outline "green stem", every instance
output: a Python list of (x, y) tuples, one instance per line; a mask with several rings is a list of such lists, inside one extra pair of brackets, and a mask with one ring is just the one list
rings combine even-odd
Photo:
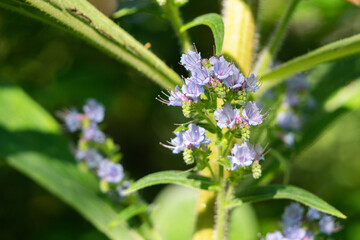
[(185, 53), (188, 49), (193, 50), (193, 46), (192, 45), (189, 37), (186, 31), (181, 32), (180, 29), (183, 25), (183, 23), (180, 15), (179, 8), (174, 2), (173, 0), (167, 0), (166, 4), (164, 5), (164, 9), (166, 13), (168, 18), (171, 22), (175, 31), (179, 38), (183, 53), (184, 51)]
[(217, 181), (217, 178), (210, 164), (208, 163), (210, 162), (207, 162), (207, 166), (210, 172), (212, 177), (215, 182)]
[(219, 186), (217, 194), (216, 211), (216, 217), (217, 219), (216, 224), (215, 239), (219, 240), (223, 240), (225, 235), (226, 224), (227, 218), (227, 213), (225, 197), (225, 189), (224, 172), (224, 168), (220, 164), (219, 169)]
[(225, 200), (226, 205), (227, 207), (229, 203), (233, 193), (236, 183), (234, 182), (232, 182), (227, 192)]
[(281, 43), (281, 42), (285, 35), (287, 27), (296, 7), (298, 4), (300, 0), (290, 0), (287, 8), (274, 34), (270, 39), (265, 47), (261, 52), (259, 56), (259, 58), (254, 68), (254, 72), (258, 75), (263, 75), (272, 63), (276, 55), (276, 53)]

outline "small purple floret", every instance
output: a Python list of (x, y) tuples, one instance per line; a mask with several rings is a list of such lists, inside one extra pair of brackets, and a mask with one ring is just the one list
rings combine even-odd
[(258, 125), (262, 123), (264, 118), (264, 115), (261, 114), (260, 111), (255, 102), (248, 101), (247, 103), (246, 101), (245, 107), (242, 112), (243, 119), (247, 121), (249, 125), (254, 125), (252, 126)]
[(276, 231), (273, 233), (267, 233), (267, 236), (266, 234), (265, 240), (283, 240), (284, 238), (281, 232), (280, 231)]
[(298, 227), (288, 227), (284, 229), (284, 233), (286, 238), (284, 239), (289, 240), (304, 240), (304, 237), (305, 239), (307, 233), (305, 229)]
[(326, 215), (327, 216), (323, 216), (319, 222), (320, 230), (320, 232), (325, 234), (329, 235), (336, 231), (335, 220), (333, 217)]
[(233, 65), (232, 70), (232, 75), (230, 75), (226, 78), (223, 81), (226, 86), (231, 89), (237, 89), (242, 87), (245, 80), (245, 78), (243, 74)]
[(206, 145), (210, 143), (210, 140), (206, 137), (205, 133), (206, 133), (205, 129), (194, 124), (189, 124), (188, 128), (189, 129), (185, 131), (183, 136), (184, 138), (185, 145), (188, 147), (193, 147), (198, 148), (202, 145)]
[(95, 122), (97, 123), (102, 122), (104, 118), (104, 114), (105, 110), (104, 106), (93, 99), (88, 99), (86, 103), (86, 105), (84, 105), (83, 109), (85, 113), (89, 118), (90, 120)]
[(176, 85), (175, 90), (176, 91), (172, 90), (168, 93), (170, 93), (168, 104), (170, 106), (182, 106), (182, 95), (183, 95), (179, 90), (179, 86), (177, 86)]
[(301, 126), (300, 120), (298, 116), (293, 113), (294, 112), (290, 110), (286, 112), (279, 112), (276, 119), (277, 123), (277, 125), (284, 129), (285, 130), (299, 130)]
[(98, 176), (106, 181), (110, 183), (116, 183), (120, 182), (123, 178), (124, 176), (123, 169), (122, 165), (118, 164), (108, 160), (109, 159), (103, 159), (105, 160), (101, 161), (99, 168), (97, 172)]
[(100, 143), (102, 143), (104, 142), (106, 138), (104, 133), (98, 128), (97, 124), (93, 122), (94, 123), (91, 123), (89, 127), (83, 130), (83, 135), (85, 139)]
[(232, 64), (225, 60), (225, 59), (222, 55), (219, 60), (217, 57), (214, 57), (210, 58), (211, 69), (210, 67), (211, 74), (213, 74), (216, 78), (221, 79), (221, 80), (226, 78), (230, 75), (232, 75), (233, 64)]
[(182, 91), (187, 97), (191, 99), (195, 102), (196, 102), (198, 97), (204, 92), (204, 88), (200, 85), (196, 84), (197, 83), (188, 82), (188, 83), (183, 85), (182, 87)]
[(321, 212), (320, 212), (317, 210), (313, 208), (309, 208), (309, 209), (306, 216), (308, 218), (306, 219), (313, 220), (317, 220), (321, 218)]
[(200, 68), (193, 69), (192, 73), (192, 77), (187, 79), (186, 78), (187, 82), (192, 82), (202, 86), (208, 84), (210, 79), (210, 74), (208, 68), (204, 67), (200, 67)]
[(131, 194), (127, 194), (123, 193), (130, 187), (130, 182), (128, 181), (124, 181), (122, 184), (117, 186), (116, 189), (117, 192), (120, 197), (126, 197), (130, 195)]
[(167, 145), (160, 143), (163, 146), (167, 148), (171, 149), (174, 154), (177, 154), (183, 151), (185, 151), (184, 150), (186, 146), (184, 141), (183, 134), (185, 132), (180, 131), (179, 132), (175, 132), (176, 137), (172, 139), (171, 138), (170, 144), (172, 145)]
[(182, 54), (180, 63), (188, 70), (192, 72), (196, 69), (200, 68), (202, 66), (201, 63), (201, 57), (200, 53), (195, 52), (190, 50), (188, 50), (188, 54)]
[(218, 107), (214, 113), (214, 116), (217, 122), (217, 125), (221, 128), (233, 128), (236, 122), (236, 117), (240, 115), (240, 113), (239, 109), (233, 109), (231, 105), (229, 103), (225, 103), (222, 109)]
[(231, 151), (232, 155), (228, 155), (228, 157), (230, 161), (231, 167), (230, 171), (236, 170), (239, 166), (243, 167), (250, 166), (255, 158), (256, 156), (256, 152), (253, 147), (248, 142), (244, 142), (240, 145), (235, 143), (235, 145)]
[(93, 149), (90, 149), (85, 151), (81, 150), (77, 150), (75, 156), (78, 161), (85, 161), (87, 165), (90, 169), (98, 168), (100, 163), (103, 159), (103, 157), (97, 150)]
[(294, 202), (285, 208), (285, 211), (283, 215), (282, 216), (282, 223), (286, 228), (291, 227), (299, 227), (300, 225), (300, 223), (303, 217), (304, 212), (304, 208), (299, 205), (301, 204)]
[(70, 132), (74, 132), (81, 128), (81, 124), (79, 120), (79, 115), (76, 109), (72, 109), (69, 113), (67, 113), (64, 119), (65, 123), (65, 124), (67, 128)]
[(245, 79), (246, 83), (246, 91), (249, 92), (257, 92), (255, 91), (259, 90), (259, 83), (258, 85), (257, 80), (254, 74), (251, 74), (250, 76)]

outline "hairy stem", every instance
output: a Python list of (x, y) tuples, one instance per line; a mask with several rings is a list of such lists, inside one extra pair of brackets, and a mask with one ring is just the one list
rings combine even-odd
[(261, 75), (265, 73), (268, 68), (272, 63), (276, 55), (276, 53), (285, 35), (287, 27), (294, 12), (300, 0), (290, 0), (287, 8), (275, 32), (259, 55), (259, 58), (254, 68), (254, 72), (258, 75)]
[(182, 27), (183, 23), (180, 14), (179, 9), (176, 5), (173, 0), (167, 0), (166, 4), (164, 5), (164, 9), (166, 13), (168, 18), (171, 22), (176, 33), (179, 38), (183, 53), (184, 51), (185, 53), (188, 49), (193, 50), (193, 46), (192, 45), (189, 37), (186, 31), (181, 32), (180, 29)]
[(226, 225), (227, 217), (226, 218), (227, 213), (225, 197), (225, 190), (224, 171), (223, 166), (219, 166), (219, 183), (217, 195), (216, 208), (216, 217), (217, 219), (216, 224), (215, 235), (214, 239), (221, 240), (223, 240), (225, 236)]

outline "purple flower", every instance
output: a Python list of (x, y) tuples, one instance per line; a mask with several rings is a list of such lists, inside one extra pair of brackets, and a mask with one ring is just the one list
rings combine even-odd
[(191, 99), (195, 102), (196, 102), (198, 97), (204, 92), (204, 88), (200, 85), (196, 84), (197, 83), (188, 82), (188, 83), (183, 85), (182, 87), (182, 91), (187, 97)]
[(251, 74), (249, 78), (248, 76), (245, 80), (246, 82), (246, 91), (249, 92), (257, 92), (255, 91), (259, 90), (259, 83), (258, 85), (257, 80), (255, 76), (253, 75), (255, 74)]
[(90, 149), (85, 151), (81, 150), (77, 150), (75, 156), (77, 160), (81, 161), (81, 160), (86, 162), (87, 166), (91, 169), (98, 168), (100, 163), (103, 159), (103, 156), (96, 150), (94, 149)]
[(303, 75), (295, 75), (295, 76), (291, 78), (288, 82), (287, 90), (298, 91), (302, 91), (306, 90), (309, 86), (308, 82), (306, 81), (306, 77)]
[(247, 121), (249, 125), (253, 125), (254, 126), (262, 123), (263, 121), (264, 115), (260, 114), (260, 112), (255, 102), (248, 101), (247, 103), (246, 101), (245, 107), (242, 112), (243, 119)]
[(286, 146), (290, 147), (294, 145), (295, 139), (295, 134), (292, 132), (287, 132), (289, 133), (282, 134), (281, 137), (282, 141), (284, 142)]
[(300, 103), (299, 97), (297, 95), (294, 91), (287, 90), (285, 94), (285, 98), (283, 102), (282, 103), (283, 106), (286, 107), (298, 106)]
[(104, 142), (106, 138), (104, 133), (98, 128), (97, 124), (93, 122), (94, 123), (91, 123), (89, 127), (85, 129), (83, 129), (83, 135), (85, 139), (100, 143), (102, 143)]
[(231, 167), (230, 171), (236, 170), (239, 166), (243, 167), (250, 166), (255, 158), (256, 157), (256, 153), (253, 147), (248, 142), (244, 142), (240, 145), (236, 143), (231, 151), (232, 155), (228, 155), (228, 157), (230, 161)]
[(85, 113), (89, 118), (90, 120), (98, 123), (104, 120), (104, 113), (105, 111), (104, 106), (93, 99), (88, 99), (86, 103), (86, 105), (84, 105), (83, 109)]
[(285, 211), (283, 215), (282, 216), (282, 224), (286, 227), (296, 227), (300, 226), (300, 223), (303, 217), (304, 209), (305, 208), (301, 207), (299, 203), (294, 202), (285, 208)]
[(243, 83), (244, 83), (245, 79), (244, 75), (233, 65), (232, 72), (233, 74), (228, 76), (228, 77), (223, 80), (223, 81), (228, 88), (232, 89), (236, 89), (242, 87)]
[(195, 83), (199, 85), (205, 85), (209, 83), (210, 78), (210, 74), (208, 68), (204, 67), (200, 67), (200, 68), (193, 69), (192, 73), (192, 77), (186, 79), (186, 82), (191, 82)]
[(79, 115), (76, 109), (71, 109), (69, 113), (66, 114), (64, 119), (65, 123), (65, 124), (67, 128), (70, 132), (74, 132), (79, 129), (80, 129), (81, 125), (81, 122), (79, 120)]
[(224, 57), (222, 55), (219, 59), (215, 57), (210, 58), (210, 62), (211, 66), (210, 70), (213, 75), (219, 79), (224, 79), (226, 78), (233, 73), (232, 71), (233, 65), (226, 61)]
[(276, 121), (277, 121), (277, 125), (286, 130), (299, 130), (301, 125), (299, 117), (293, 113), (294, 112), (290, 110), (286, 112), (280, 112), (278, 113)]
[(273, 233), (267, 233), (265, 239), (266, 240), (283, 240), (284, 238), (281, 232), (280, 231), (276, 231)]
[(325, 234), (329, 235), (336, 231), (337, 230), (335, 225), (335, 221), (333, 217), (326, 215), (324, 216), (323, 216), (319, 222), (320, 230), (320, 232)]
[(313, 208), (309, 208), (309, 209), (306, 216), (308, 218), (306, 219), (313, 220), (317, 220), (321, 218), (321, 213), (317, 210)]
[(170, 144), (172, 145), (167, 145), (160, 143), (163, 146), (167, 148), (171, 149), (174, 154), (177, 154), (183, 151), (184, 151), (185, 147), (186, 147), (183, 136), (184, 132), (180, 131), (181, 132), (175, 132), (176, 137), (172, 139), (171, 138)]
[(214, 113), (214, 116), (217, 121), (217, 125), (221, 128), (233, 128), (236, 122), (236, 118), (240, 113), (239, 109), (233, 109), (231, 105), (229, 103), (225, 103), (222, 109), (218, 107)]
[(101, 178), (110, 183), (117, 183), (121, 181), (124, 176), (123, 169), (122, 165), (118, 164), (108, 160), (109, 159), (105, 159), (101, 161), (99, 168), (97, 172), (97, 175)]
[(185, 144), (188, 148), (190, 146), (192, 147), (199, 148), (201, 144), (202, 145), (206, 145), (210, 143), (210, 141), (205, 135), (205, 129), (194, 124), (189, 124), (188, 128), (189, 129), (184, 132), (183, 136)]
[(195, 52), (190, 50), (188, 50), (188, 54), (182, 54), (180, 63), (188, 70), (189, 70), (192, 72), (196, 69), (200, 68), (202, 66), (201, 63), (201, 57), (200, 53)]
[(162, 93), (169, 98), (167, 100), (163, 98), (159, 95), (156, 99), (161, 102), (169, 106), (182, 106), (182, 104), (185, 100), (186, 98), (185, 94), (184, 94), (179, 90), (179, 86), (176, 86), (175, 88), (175, 92), (174, 90), (170, 90), (169, 93), (169, 95), (163, 92)]
[(289, 240), (304, 240), (304, 237), (305, 239), (307, 233), (305, 229), (298, 227), (288, 227), (284, 229), (284, 233), (286, 238), (284, 239)]

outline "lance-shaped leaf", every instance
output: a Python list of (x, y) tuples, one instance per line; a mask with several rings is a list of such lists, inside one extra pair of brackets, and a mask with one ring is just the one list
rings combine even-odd
[(224, 24), (222, 20), (221, 16), (215, 13), (210, 13), (198, 17), (187, 23), (183, 25), (180, 29), (181, 33), (193, 27), (201, 25), (205, 25), (209, 27), (212, 31), (216, 48), (216, 54), (221, 54), (224, 36)]
[(121, 62), (130, 66), (165, 88), (171, 87), (181, 83), (181, 78), (162, 61), (129, 34), (104, 15), (87, 1), (79, 0), (26, 0), (26, 4), (16, 0), (10, 0), (10, 3), (0, 3), (0, 6), (2, 6), (45, 22), (57, 26), (83, 39)]
[(294, 186), (288, 185), (268, 185), (266, 186), (261, 186), (253, 187), (235, 194), (236, 199), (230, 204), (231, 207), (239, 205), (246, 203), (256, 202), (274, 199), (290, 199), (301, 203), (308, 206), (316, 209), (322, 212), (330, 214), (340, 218), (346, 218), (346, 216), (336, 209), (315, 195), (303, 189)]
[(89, 172), (81, 172), (74, 163), (74, 159), (69, 151), (68, 142), (60, 133), (60, 127), (52, 117), (21, 90), (15, 87), (5, 86), (0, 86), (0, 157), (6, 160), (9, 165), (21, 172), (33, 180), (68, 204), (76, 210), (110, 239), (141, 239), (135, 231), (130, 230), (125, 222), (111, 229), (108, 226), (109, 222), (116, 217), (117, 211), (104, 200), (99, 191), (98, 181), (94, 175)]
[(331, 43), (308, 53), (302, 56), (297, 57), (285, 63), (284, 63), (262, 76), (263, 85), (260, 90), (264, 92), (271, 87), (285, 79), (293, 75), (312, 68), (319, 64), (327, 62), (338, 59), (344, 58), (348, 56), (360, 53), (360, 35), (356, 35), (351, 37)]
[(134, 192), (141, 189), (155, 185), (164, 184), (173, 184), (182, 185), (194, 188), (200, 189), (204, 189), (209, 190), (210, 186), (214, 185), (214, 182), (210, 178), (193, 173), (189, 172), (175, 171), (161, 171), (163, 172), (158, 172), (150, 174), (140, 179), (131, 185), (124, 193), (127, 194)]

